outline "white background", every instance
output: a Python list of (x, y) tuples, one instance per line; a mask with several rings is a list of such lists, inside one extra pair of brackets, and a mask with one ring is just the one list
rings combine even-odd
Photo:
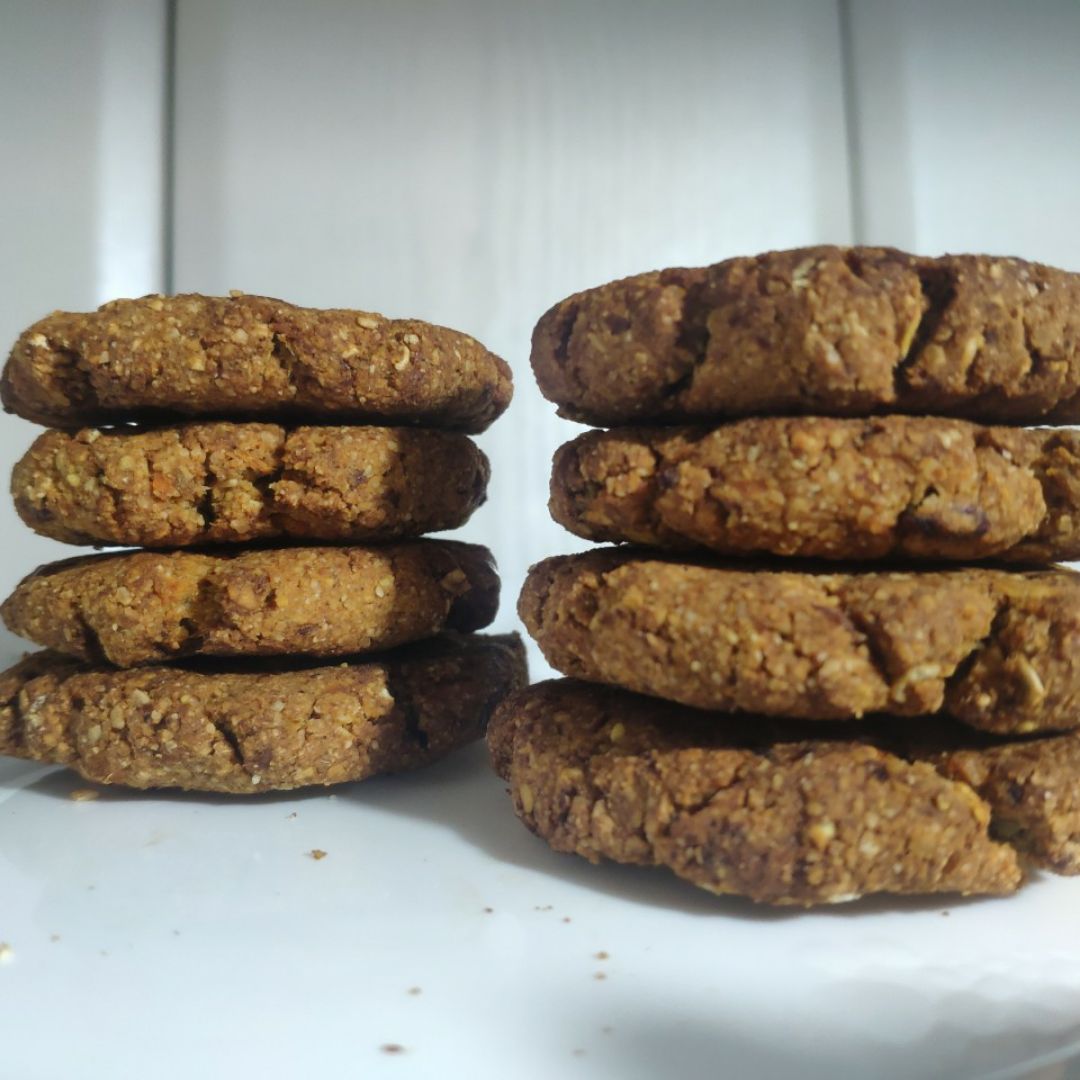
[[(304, 304), (353, 306), (436, 321), (471, 332), (513, 365), (515, 404), (482, 440), (495, 468), (489, 501), (462, 535), (492, 546), (504, 571), (505, 601), (497, 628), (514, 627), (513, 601), (526, 567), (541, 556), (577, 546), (545, 513), (550, 452), (574, 432), (534, 390), (527, 362), (531, 326), (551, 303), (574, 290), (645, 269), (817, 242), (880, 242), (928, 253), (977, 250), (1025, 256), (1080, 271), (1080, 5), (1070, 0), (850, 0), (352, 0), (0, 0), (0, 340), (54, 308), (84, 310), (112, 297), (161, 290), (264, 292)], [(118, 984), (100, 973), (95, 929), (140, 943), (125, 973), (173, 972), (168, 924), (148, 920), (144, 877), (105, 861), (92, 872), (115, 893), (96, 907), (65, 877), (69, 847), (89, 849), (131, 821), (123, 816), (73, 830), (61, 804), (27, 795), (38, 829), (31, 844), (3, 843), (12, 860), (0, 900), (0, 941), (6, 916), (82, 925), (87, 947), (81, 966), (45, 965), (15, 1014), (0, 983), (0, 1016), (25, 1018), (77, 978), (108, 998)], [(649, 928), (691, 955), (707, 907), (660, 883), (629, 899), (631, 878), (607, 873), (590, 932), (574, 939), (583, 959), (606, 944), (603, 920), (662, 908)], [(445, 860), (512, 859), (525, 842), (492, 782), (468, 825), (490, 812), (507, 820), (490, 852), (446, 848), (408, 887), (420, 908), (407, 907), (426, 949), (443, 937), (442, 909), (428, 909)], [(522, 917), (503, 923), (454, 922), (457, 970), (488, 949), (523, 964), (561, 955), (552, 934)], [(177, 829), (178, 856), (139, 864), (182, 898), (184, 874), (209, 857), (201, 803), (132, 803)], [(195, 918), (186, 976), (204, 963), (219, 989), (207, 999), (227, 1012), (229, 992), (253, 994), (229, 962), (252, 963), (252, 978), (272, 988), (274, 964), (228, 948)], [(0, 502), (0, 594), (37, 563), (73, 552), (30, 534)], [(674, 1020), (664, 1039), (645, 1036), (603, 1076), (649, 1075), (658, 1051), (678, 1045), (708, 1071), (715, 1032), (704, 1027), (687, 1042)], [(399, 838), (423, 848), (432, 824), (476, 778), (454, 766), (435, 787), (412, 790), (419, 819)], [(234, 858), (228, 841), (254, 819), (237, 811), (211, 851), (226, 890), (276, 875)], [(243, 924), (287, 939), (289, 913), (313, 897), (301, 874)], [(814, 1035), (805, 1029), (783, 1054), (749, 1029), (732, 1062), (768, 1061), (790, 1073)], [(537, 912), (577, 873), (530, 847)], [(789, 946), (783, 931), (726, 922), (731, 957), (758, 941), (776, 959)], [(952, 921), (965, 963), (998, 939), (991, 916)], [(31, 424), (0, 416), (0, 468), (6, 472), (34, 437)], [(345, 824), (370, 831), (388, 810), (336, 811), (304, 843), (314, 847)], [(950, 1029), (917, 1011), (908, 991), (908, 1037), (944, 1053)], [(220, 1062), (264, 1061), (240, 1018), (235, 1043), (219, 1024)], [(1070, 905), (1036, 890), (1021, 918), (1050, 927)], [(928, 912), (905, 925), (946, 956), (950, 936)], [(851, 1023), (898, 1008), (895, 996), (844, 1002)], [(310, 956), (332, 954), (340, 939), (309, 924), (296, 937)], [(331, 907), (349, 895), (348, 867), (319, 879)], [(470, 912), (517, 881), (507, 869), (484, 894), (456, 897)], [(285, 1062), (299, 1046), (287, 1024), (263, 1039)], [(366, 898), (372, 918), (392, 919), (398, 893)], [(814, 949), (826, 956), (839, 921), (818, 918)], [(124, 998), (142, 1024), (167, 1023), (167, 1014)], [(986, 1024), (1007, 1036), (1010, 1014), (987, 1006)], [(964, 1022), (975, 1025), (987, 999), (970, 993)], [(401, 800), (412, 788), (374, 788), (373, 802)], [(766, 1015), (753, 995), (728, 1020)], [(879, 960), (872, 915), (859, 941)], [(77, 1034), (94, 1040), (95, 1000)], [(19, 964), (33, 972), (34, 947), (20, 942)], [(739, 994), (713, 971), (710, 994)], [(551, 1012), (571, 1008), (550, 982)], [(514, 1042), (492, 1034), (490, 1046), (509, 1056)], [(397, 984), (368, 983), (371, 994), (398, 994)], [(379, 935), (349, 941), (370, 955)], [(193, 915), (166, 902), (169, 923)], [(641, 960), (642, 992), (656, 970)], [(661, 971), (677, 989), (682, 968)], [(320, 1060), (342, 1060), (326, 1042)], [(979, 1070), (997, 1059), (984, 1045)], [(422, 1023), (447, 1023), (445, 1008)], [(327, 985), (348, 984), (337, 969)]]

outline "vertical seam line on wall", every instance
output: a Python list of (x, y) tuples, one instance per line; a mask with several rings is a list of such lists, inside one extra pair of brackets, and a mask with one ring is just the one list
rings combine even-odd
[(178, 0), (165, 0), (164, 81), (163, 105), (162, 176), (162, 273), (163, 291), (170, 295), (174, 290), (175, 196), (176, 148), (176, 90), (177, 14)]
[(855, 52), (852, 21), (852, 0), (838, 0), (838, 9), (844, 122), (846, 142), (850, 199), (850, 213), (853, 243), (860, 244), (865, 242), (865, 217), (866, 213), (861, 141), (860, 137), (855, 66)]

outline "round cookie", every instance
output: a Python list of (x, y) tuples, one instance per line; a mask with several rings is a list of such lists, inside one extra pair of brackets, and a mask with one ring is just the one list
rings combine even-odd
[(554, 518), (575, 534), (593, 540), (624, 541), (672, 549), (708, 548), (726, 555), (768, 554), (836, 559), (907, 558), (963, 560), (994, 558), (1031, 562), (1080, 558), (1080, 432), (1067, 430), (984, 427), (957, 420), (892, 416), (867, 419), (751, 418), (713, 428), (645, 428), (587, 432), (557, 450), (552, 474), (550, 509)]
[(241, 794), (341, 783), (430, 764), (456, 748), (481, 737), (492, 709), (507, 693), (527, 682), (523, 649), (516, 635), (488, 637), (448, 635), (369, 660), (286, 670), (161, 666), (125, 671), (98, 668), (51, 653), (36, 654), (0, 676), (0, 753), (69, 767), (91, 781), (140, 788), (172, 788)]
[(1080, 419), (1080, 275), (1016, 259), (971, 254), (928, 259), (885, 248), (823, 246), (731, 259), (703, 269), (673, 269), (643, 274), (579, 293), (555, 305), (540, 320), (533, 334), (532, 365), (541, 390), (568, 417), (600, 426), (649, 422), (672, 423), (778, 413), (855, 416), (886, 411), (959, 416), (989, 422), (1072, 422)]
[(614, 685), (701, 708), (820, 720), (851, 720), (876, 711), (908, 716), (941, 713), (983, 730), (1012, 733), (1073, 729), (1080, 721), (1080, 575), (1061, 569), (1019, 572), (973, 568), (911, 572), (808, 572), (680, 563), (635, 551), (605, 550), (544, 560), (531, 569), (519, 599), (519, 613), (550, 664), (566, 675)]
[(186, 552), (164, 553), (140, 552), (77, 558), (43, 566), (21, 582), (0, 609), (7, 628), (41, 645), (81, 658), (126, 667), (184, 656), (298, 655), (331, 656), (382, 649), (428, 637), (444, 630), (472, 631), (490, 624), (498, 608), (499, 583), (491, 553), (483, 547), (451, 541), (421, 541), (375, 547), (263, 549), (229, 553)]
[(394, 540), (459, 527), (485, 499), (490, 467), (484, 454), (465, 435), (426, 429), (373, 427), (298, 427), (220, 422), (187, 424), (146, 430), (84, 430), (74, 433), (52, 430), (40, 435), (12, 472), (11, 489), (20, 518), (36, 532), (67, 543), (174, 547), (284, 537), (306, 540)]
[(873, 893), (1008, 894), (1023, 878), (1014, 850), (989, 838), (990, 808), (965, 784), (946, 779), (927, 763), (912, 763), (871, 746), (850, 742), (754, 743), (737, 724), (674, 705), (568, 679), (541, 683), (510, 696), (495, 712), (487, 736), (497, 772), (508, 781), (518, 817), (556, 850), (629, 863), (666, 866), (690, 882), (715, 893), (745, 896), (762, 903), (807, 905), (848, 901)]
[(510, 404), (512, 376), (507, 364), (466, 334), (414, 320), (389, 320), (381, 315), (351, 310), (302, 308), (271, 298), (234, 293), (225, 298), (189, 294), (114, 300), (91, 313), (54, 312), (25, 331), (14, 345), (0, 381), (0, 398), (7, 410), (44, 425), (67, 428), (175, 416), (221, 416), (259, 418), (299, 415), (356, 422), (405, 423), (475, 432), (485, 429)]

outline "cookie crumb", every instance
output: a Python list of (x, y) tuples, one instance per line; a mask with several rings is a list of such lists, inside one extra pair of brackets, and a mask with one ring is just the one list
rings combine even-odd
[(386, 1043), (381, 1046), (380, 1049), (383, 1053), (390, 1054), (400, 1054), (405, 1052), (404, 1046), (396, 1043)]
[(407, 989), (407, 994), (411, 996), (419, 996), (422, 992), (422, 988), (418, 986), (414, 986)]
[(77, 802), (92, 801), (98, 799), (100, 794), (97, 790), (86, 788), (73, 789), (69, 794), (70, 799)]
[(485, 914), (489, 914), (493, 913), (494, 909), (490, 907), (485, 907), (484, 906), (483, 911)]
[(593, 954), (593, 958), (601, 961), (609, 959), (609, 954), (605, 951), (599, 951)]
[(563, 917), (561, 921), (564, 923), (569, 923), (572, 921), (570, 917), (566, 916), (567, 917)]
[(0, 942), (0, 964), (6, 964), (11, 962), (14, 956), (14, 951), (11, 945), (6, 942)]
[(312, 859), (317, 861), (321, 860), (327, 856), (327, 852), (318, 848), (310, 850), (309, 854)]
[(604, 981), (607, 977), (606, 972), (598, 971), (593, 974), (593, 979), (597, 981)]

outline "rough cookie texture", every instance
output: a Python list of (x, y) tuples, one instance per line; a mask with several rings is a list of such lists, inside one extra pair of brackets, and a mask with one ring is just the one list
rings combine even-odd
[(460, 434), (423, 429), (364, 427), (302, 427), (290, 430), (271, 424), (193, 423), (143, 431), (85, 429), (73, 434), (54, 430), (42, 434), (13, 470), (11, 488), (20, 518), (37, 532), (68, 543), (178, 547), (210, 542), (240, 542), (281, 536), (320, 540), (387, 540), (459, 527), (484, 500), (489, 473), (488, 460), (472, 441)]
[(1061, 569), (1019, 572), (978, 568), (911, 572), (816, 573), (685, 564), (636, 552), (607, 550), (543, 560), (531, 569), (519, 600), (519, 613), (549, 662), (563, 674), (618, 686), (702, 708), (824, 720), (845, 720), (880, 711), (908, 716), (941, 713), (983, 730), (1012, 733), (1073, 729), (1080, 720), (1080, 575)]
[(69, 428), (167, 415), (269, 417), (292, 414), (481, 431), (506, 409), (513, 391), (510, 367), (466, 334), (414, 320), (391, 320), (370, 312), (300, 308), (272, 298), (235, 294), (223, 298), (191, 294), (115, 300), (92, 313), (54, 312), (25, 331), (16, 342), (0, 380), (0, 399), (8, 411), (49, 426)]
[(517, 815), (556, 850), (629, 863), (667, 866), (681, 877), (714, 893), (742, 895), (767, 903), (808, 905), (852, 900), (871, 893), (1010, 894), (1022, 877), (1014, 851), (989, 837), (990, 809), (966, 784), (948, 780), (927, 764), (909, 762), (874, 747), (853, 742), (757, 744), (727, 718), (710, 718), (674, 705), (568, 680), (536, 684), (509, 697), (494, 714), (487, 736), (494, 764), (509, 784)]
[(932, 735), (919, 749), (918, 755), (951, 779), (967, 783), (992, 807), (992, 834), (1012, 844), (1028, 861), (1061, 874), (1080, 875), (1080, 734), (1068, 734), (1016, 742), (990, 742), (976, 746), (964, 746), (964, 740), (953, 740), (960, 744), (944, 750), (941, 735)]
[(740, 420), (714, 429), (688, 428), (619, 429), (587, 432), (558, 450), (552, 471), (551, 515), (573, 533), (594, 540), (625, 541), (673, 549), (709, 548), (728, 555), (765, 553), (835, 559), (901, 557), (967, 560), (994, 558), (1033, 562), (1080, 558), (1080, 431), (979, 426), (955, 420), (893, 416), (868, 419), (778, 418)]
[(378, 547), (266, 549), (229, 554), (140, 552), (77, 558), (43, 566), (22, 581), (0, 611), (10, 630), (46, 647), (92, 661), (105, 661), (123, 667), (196, 654), (221, 656), (283, 654), (330, 656), (386, 648), (434, 635), (444, 629), (471, 631), (490, 624), (498, 608), (499, 583), (491, 553), (483, 547), (447, 541), (415, 541)]
[(288, 670), (223, 670), (163, 666), (124, 671), (97, 669), (50, 652), (34, 655), (0, 676), (0, 753), (68, 766), (89, 780), (138, 788), (167, 787), (240, 794), (350, 781), (426, 765), (482, 735), (492, 709), (504, 695), (527, 682), (523, 649), (517, 636), (446, 636), (366, 661)]
[(701, 269), (673, 269), (638, 275), (575, 295), (555, 305), (540, 320), (533, 334), (532, 365), (542, 392), (568, 417), (603, 426), (635, 422), (678, 422), (769, 413), (808, 413), (849, 416), (885, 411), (956, 415), (989, 422), (1071, 422), (1080, 419), (1080, 276), (1016, 259), (974, 255), (921, 258), (890, 249), (822, 246), (732, 259)]

